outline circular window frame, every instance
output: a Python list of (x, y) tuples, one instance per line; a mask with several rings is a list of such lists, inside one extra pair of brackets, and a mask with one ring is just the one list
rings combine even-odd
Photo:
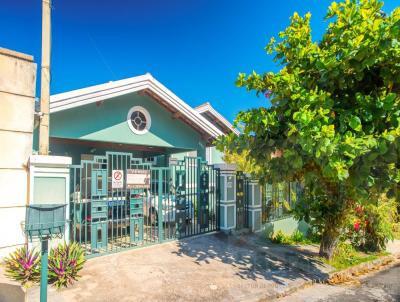
[[(127, 122), (130, 129), (133, 133), (140, 135), (146, 134), (150, 129), (151, 125), (151, 117), (149, 113), (144, 107), (140, 106), (133, 106), (129, 111), (127, 115)], [(132, 123), (131, 116), (135, 111), (139, 111), (140, 112), (145, 116), (146, 120), (146, 125), (144, 129), (143, 130), (139, 130), (134, 127)]]

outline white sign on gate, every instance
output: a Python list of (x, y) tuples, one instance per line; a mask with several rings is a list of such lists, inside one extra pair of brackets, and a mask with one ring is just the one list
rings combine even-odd
[(121, 189), (123, 188), (124, 180), (124, 175), (123, 170), (112, 170), (112, 189)]
[(127, 188), (137, 188), (146, 189), (150, 188), (150, 170), (136, 169), (128, 169), (127, 172)]

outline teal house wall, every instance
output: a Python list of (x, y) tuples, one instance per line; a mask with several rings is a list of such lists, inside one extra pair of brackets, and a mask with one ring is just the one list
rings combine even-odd
[[(53, 113), (51, 113), (50, 120), (50, 137), (67, 139), (102, 142), (159, 147), (165, 148), (166, 154), (170, 154), (195, 151), (197, 156), (205, 157), (206, 142), (202, 139), (201, 135), (186, 123), (179, 119), (173, 117), (172, 113), (168, 111), (149, 96), (132, 93), (113, 98), (100, 103), (93, 103)], [(142, 106), (148, 111), (151, 117), (151, 126), (148, 132), (144, 134), (136, 134), (132, 132), (127, 123), (127, 115), (129, 111), (133, 106)], [(73, 157), (74, 161), (79, 158), (81, 154), (90, 152), (91, 147), (87, 146), (68, 144), (51, 144), (50, 148), (52, 155), (68, 155)], [(130, 152), (139, 157), (148, 156), (152, 156), (151, 152), (146, 153), (138, 151)], [(97, 148), (96, 152), (97, 154), (108, 151)]]

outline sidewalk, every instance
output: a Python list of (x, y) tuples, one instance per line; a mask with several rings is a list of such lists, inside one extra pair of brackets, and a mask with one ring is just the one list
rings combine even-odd
[(248, 234), (240, 238), (245, 241), (246, 241), (249, 246), (257, 247), (272, 257), (274, 257), (284, 262), (289, 265), (312, 275), (314, 281), (324, 281), (334, 270), (334, 268), (318, 259), (319, 245), (291, 245), (275, 244), (258, 234)]

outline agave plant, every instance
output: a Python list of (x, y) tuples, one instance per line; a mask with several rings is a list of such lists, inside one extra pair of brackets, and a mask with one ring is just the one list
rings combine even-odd
[(84, 252), (82, 248), (75, 242), (67, 244), (64, 242), (51, 250), (49, 256), (49, 282), (53, 284), (58, 290), (63, 287), (67, 287), (70, 285), (80, 277), (78, 274), (81, 269), (82, 269), (85, 262)]
[(39, 252), (35, 251), (35, 249), (30, 250), (25, 246), (21, 248), (18, 248), (7, 257), (6, 257), (4, 261), (5, 267), (5, 275), (9, 278), (18, 282), (25, 287), (29, 287), (33, 283), (37, 283), (40, 279), (40, 257)]

